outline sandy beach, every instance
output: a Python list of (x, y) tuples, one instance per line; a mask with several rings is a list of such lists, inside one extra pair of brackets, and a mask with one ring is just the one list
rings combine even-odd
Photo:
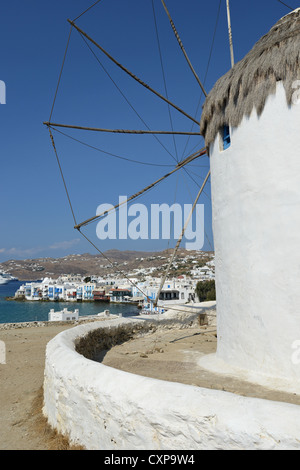
[[(75, 326), (68, 324), (49, 325), (29, 324), (30, 326), (16, 328), (0, 324), (0, 340), (6, 343), (6, 364), (0, 364), (1, 408), (0, 450), (69, 450), (68, 442), (49, 430), (41, 413), (43, 396), (42, 392), (46, 344), (56, 335), (66, 329)], [(146, 376), (203, 387), (223, 390), (247, 396), (254, 396), (300, 404), (299, 396), (268, 390), (258, 386), (210, 373), (200, 369), (197, 363), (200, 356), (215, 352), (217, 344), (216, 329), (210, 326), (193, 327), (189, 328), (158, 329), (154, 332), (142, 337), (135, 338), (108, 351), (102, 351), (97, 359), (106, 365)]]

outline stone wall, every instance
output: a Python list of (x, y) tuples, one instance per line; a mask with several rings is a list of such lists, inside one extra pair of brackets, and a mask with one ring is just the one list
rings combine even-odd
[[(300, 421), (300, 410), (298, 406), (252, 398), (247, 398), (229, 393), (139, 376), (112, 368), (93, 361), (79, 353), (76, 348), (80, 349), (86, 355), (92, 357), (98, 342), (103, 342), (99, 347), (108, 346), (127, 339), (137, 333), (143, 334), (152, 327), (168, 327), (167, 319), (161, 324), (153, 320), (122, 318), (83, 325), (62, 332), (47, 344), (44, 389), (44, 413), (52, 426), (69, 438), (71, 442), (80, 444), (89, 450), (164, 450), (239, 449), (299, 449)], [(91, 339), (92, 346), (87, 346)]]

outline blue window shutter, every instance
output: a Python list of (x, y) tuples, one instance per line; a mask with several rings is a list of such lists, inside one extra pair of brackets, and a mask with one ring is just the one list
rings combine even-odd
[(225, 125), (223, 128), (223, 149), (225, 150), (229, 148), (231, 144), (230, 131), (229, 126)]

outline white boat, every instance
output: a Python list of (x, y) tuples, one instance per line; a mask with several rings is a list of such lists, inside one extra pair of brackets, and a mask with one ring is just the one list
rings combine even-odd
[(0, 285), (6, 284), (12, 280), (13, 280), (17, 279), (12, 276), (6, 273), (2, 272), (0, 272)]

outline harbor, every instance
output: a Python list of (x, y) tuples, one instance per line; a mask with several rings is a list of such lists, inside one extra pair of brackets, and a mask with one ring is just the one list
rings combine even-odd
[[(106, 285), (104, 281), (98, 279), (93, 282), (84, 282), (84, 280), (69, 282), (61, 279), (53, 280), (47, 278), (40, 282), (33, 282), (22, 284), (15, 293), (13, 299), (36, 302), (45, 302), (92, 303), (101, 304), (105, 303), (118, 305), (122, 304), (133, 305), (144, 311), (144, 313), (150, 313), (154, 312), (163, 313), (164, 308), (171, 305), (180, 305), (197, 300), (195, 293), (197, 281), (184, 275), (179, 278), (167, 279), (160, 289), (160, 279), (151, 278), (142, 282), (134, 280), (130, 283), (124, 279), (113, 280), (110, 285)], [(159, 298), (157, 306), (153, 304), (157, 296)]]
[[(13, 297), (15, 293), (22, 283), (18, 281), (13, 281), (5, 285), (0, 286), (0, 324), (11, 323), (38, 322), (48, 322), (48, 315), (51, 309), (60, 310), (64, 308), (70, 309), (70, 302), (53, 302), (49, 301), (45, 302), (27, 301), (7, 301), (5, 297)], [(123, 316), (137, 315), (139, 311), (135, 305), (102, 303), (94, 302), (81, 302), (79, 308), (80, 316), (97, 315), (98, 313), (108, 308), (112, 315), (122, 313)], [(71, 306), (73, 311), (75, 309)]]
[[(189, 302), (198, 301), (195, 291), (198, 282), (214, 280), (215, 275), (213, 254), (200, 253), (197, 262), (191, 254), (187, 253), (179, 262), (175, 263), (173, 274), (166, 278), (164, 285), (160, 288), (161, 278), (154, 274), (159, 265), (163, 266), (167, 259), (161, 256), (153, 256), (147, 260), (141, 258), (142, 265), (141, 269), (133, 269), (129, 276), (125, 277), (113, 273), (98, 275), (86, 275), (65, 273), (55, 277), (47, 276), (39, 280), (27, 281), (18, 280), (7, 271), (5, 275), (5, 283), (0, 285), (0, 323), (47, 321), (50, 310), (60, 311), (65, 308), (73, 311), (79, 309), (79, 317), (96, 315), (108, 309), (112, 315), (135, 316), (140, 314), (163, 313), (167, 307), (185, 304)], [(159, 292), (159, 297), (157, 307), (152, 306)], [(12, 273), (15, 264), (10, 263), (10, 268)], [(33, 261), (29, 261), (33, 266), (37, 265)], [(187, 274), (182, 274), (183, 266)]]
[[(299, 240), (300, 218), (299, 126), (300, 120), (300, 2), (275, 0), (249, 3), (246, 16), (244, 4), (227, 0), (208, 2), (154, 0), (129, 2), (54, 2), (7, 2), (3, 12), (2, 33), (5, 40), (0, 88), (2, 119), (3, 193), (0, 257), (0, 371), (1, 375), (0, 446), (2, 450), (100, 450), (103, 464), (145, 463), (148, 455), (148, 464), (200, 463), (202, 450), (300, 450), (300, 419)], [(143, 458), (133, 457), (143, 450)]]

